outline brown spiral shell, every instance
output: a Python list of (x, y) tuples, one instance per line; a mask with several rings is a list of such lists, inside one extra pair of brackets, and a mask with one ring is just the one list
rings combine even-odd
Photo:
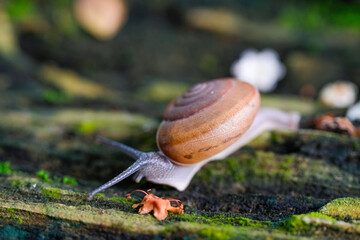
[(157, 143), (160, 150), (168, 157), (176, 163), (183, 164), (192, 164), (197, 163), (214, 155), (224, 150), (238, 139), (245, 133), (252, 123), (257, 113), (260, 103), (260, 95), (256, 88), (248, 83), (229, 78), (227, 79), (219, 79), (198, 84), (193, 87), (169, 104), (164, 113), (163, 120), (159, 127), (157, 134)]

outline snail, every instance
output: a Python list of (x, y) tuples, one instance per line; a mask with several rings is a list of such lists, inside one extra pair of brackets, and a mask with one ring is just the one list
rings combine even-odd
[(136, 150), (126, 145), (101, 137), (96, 137), (99, 141), (117, 148), (122, 152), (136, 160), (130, 167), (108, 182), (97, 188), (88, 195), (90, 200), (97, 193), (110, 187), (135, 173), (135, 181), (139, 182), (144, 176), (149, 182), (168, 185), (182, 191), (188, 186), (192, 178), (199, 169), (209, 161), (223, 159), (253, 139), (265, 130), (278, 129), (296, 130), (299, 126), (300, 116), (297, 112), (288, 113), (272, 108), (260, 108), (260, 95), (257, 89), (250, 84), (231, 78), (224, 78), (197, 84), (169, 104), (164, 112), (162, 121), (157, 131), (156, 141), (160, 151), (147, 153)]

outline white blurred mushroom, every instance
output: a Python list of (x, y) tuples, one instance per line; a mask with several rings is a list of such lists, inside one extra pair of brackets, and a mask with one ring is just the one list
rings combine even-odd
[(250, 83), (256, 87), (262, 92), (269, 92), (273, 90), (276, 86), (278, 81), (283, 78), (286, 72), (286, 68), (280, 61), (277, 52), (271, 49), (266, 49), (262, 51), (257, 51), (253, 49), (248, 49), (243, 52), (238, 60), (233, 63), (231, 67), (231, 72), (234, 77), (240, 80), (245, 81)]
[(356, 120), (360, 120), (360, 102), (358, 102), (358, 103), (354, 105), (347, 110), (346, 116), (349, 120), (353, 121)]
[(337, 81), (335, 82), (326, 84), (322, 89), (320, 92), (320, 100), (324, 105), (328, 107), (341, 108), (345, 108), (355, 103), (357, 97), (357, 93), (358, 89), (356, 85), (351, 82), (347, 81)]
[(101, 40), (107, 40), (113, 37), (124, 23), (126, 19), (127, 15), (127, 8), (124, 0), (77, 0), (74, 4), (74, 10), (75, 16), (80, 25), (87, 31), (95, 37)]

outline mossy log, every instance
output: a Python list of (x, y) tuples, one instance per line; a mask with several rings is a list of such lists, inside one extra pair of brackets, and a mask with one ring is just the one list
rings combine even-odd
[[(302, 238), (312, 239), (323, 238), (336, 238), (340, 239), (360, 237), (360, 190), (359, 139), (331, 133), (309, 130), (303, 130), (297, 133), (281, 132), (266, 132), (247, 146), (223, 161), (211, 162), (198, 172), (189, 187), (182, 193), (165, 186), (156, 185), (143, 181), (138, 184), (126, 180), (89, 201), (86, 194), (99, 183), (90, 180), (90, 176), (101, 175), (94, 169), (79, 175), (72, 181), (66, 180), (61, 171), (56, 171), (52, 167), (42, 172), (34, 166), (23, 169), (15, 161), (10, 164), (3, 164), (0, 182), (0, 238), (26, 239), (31, 238), (78, 238), (103, 239), (123, 237), (128, 238), (179, 238), (188, 237), (194, 239), (230, 239), (234, 238), (263, 239), (268, 237), (285, 239)], [(131, 207), (133, 203), (140, 202), (141, 198), (129, 199), (124, 198), (125, 194), (136, 188), (144, 189), (153, 188), (155, 195), (180, 199), (185, 204), (185, 214), (181, 215), (171, 214), (165, 221), (158, 221), (151, 215), (140, 215)], [(21, 151), (31, 159), (36, 155), (26, 153), (31, 149), (39, 155), (44, 154), (47, 158), (41, 158), (39, 166), (52, 166), (48, 163), (53, 155), (33, 145), (28, 149), (16, 144), (9, 148), (9, 143), (3, 140), (1, 146), (3, 159), (10, 150), (14, 152)], [(104, 159), (103, 155), (110, 149), (98, 149), (97, 156), (107, 164), (100, 167), (117, 168), (114, 173), (122, 170), (130, 161), (125, 161), (120, 164), (109, 159), (123, 156), (112, 151)], [(74, 160), (65, 149), (55, 149), (56, 154), (64, 156), (57, 163), (57, 168), (67, 165)], [(93, 145), (78, 149), (83, 153), (89, 151)], [(102, 183), (112, 176), (102, 177)], [(76, 162), (85, 167), (80, 160)]]

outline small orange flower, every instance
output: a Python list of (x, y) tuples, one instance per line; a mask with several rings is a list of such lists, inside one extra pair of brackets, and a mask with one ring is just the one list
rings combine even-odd
[[(154, 217), (158, 220), (163, 220), (168, 216), (168, 212), (174, 212), (180, 214), (184, 214), (183, 205), (180, 200), (174, 199), (160, 198), (155, 195), (151, 193), (148, 193), (152, 190), (150, 189), (146, 192), (142, 190), (135, 190), (132, 192), (126, 195), (126, 198), (131, 198), (131, 194), (135, 192), (141, 192), (145, 194), (146, 194), (143, 199), (141, 203), (137, 204), (133, 204), (132, 208), (135, 208), (140, 207), (139, 212), (139, 214), (147, 214), (153, 211), (153, 213)], [(177, 206), (172, 206), (171, 203), (175, 203), (176, 205)]]

